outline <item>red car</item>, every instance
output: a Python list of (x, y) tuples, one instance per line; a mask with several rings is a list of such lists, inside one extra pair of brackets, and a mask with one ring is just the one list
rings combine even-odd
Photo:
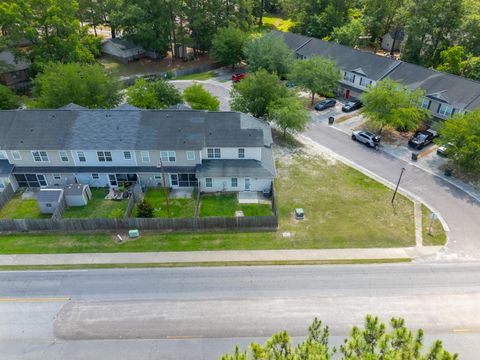
[(232, 76), (231, 78), (234, 83), (235, 83), (240, 81), (248, 76), (247, 73), (238, 73), (233, 75)]

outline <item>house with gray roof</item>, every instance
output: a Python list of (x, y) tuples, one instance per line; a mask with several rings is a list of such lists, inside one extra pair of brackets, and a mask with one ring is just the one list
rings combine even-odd
[(102, 53), (106, 54), (115, 58), (123, 62), (123, 63), (127, 63), (147, 56), (147, 52), (142, 47), (122, 38), (110, 38), (102, 41), (101, 48)]
[(371, 86), (375, 86), (376, 82), (388, 78), (401, 82), (413, 90), (421, 88), (425, 91), (425, 97), (421, 106), (431, 111), (434, 118), (439, 119), (445, 119), (456, 113), (463, 113), (480, 107), (480, 82), (412, 64), (334, 43), (296, 34), (272, 31), (278, 36), (283, 38), (286, 44), (295, 54), (298, 59), (304, 59), (314, 56), (320, 56), (334, 60), (343, 73), (343, 78), (340, 82), (337, 94), (347, 99), (351, 97), (358, 97)]
[(0, 73), (0, 82), (7, 86), (14, 88), (21, 88), (29, 84), (30, 80), (29, 73), (29, 68), (31, 67), (31, 63), (24, 59), (17, 59), (13, 53), (9, 50), (5, 50), (0, 53), (0, 68), (2, 69)]
[(61, 109), (51, 110), (12, 110), (0, 111), (0, 159), (5, 181), (14, 182), (14, 186), (40, 188), (73, 184), (87, 184), (93, 187), (116, 187), (123, 183), (139, 183), (143, 186), (166, 186), (174, 188), (199, 186), (201, 191), (262, 191), (269, 188), (275, 176), (275, 169), (271, 146), (273, 142), (270, 128), (268, 124), (249, 115), (235, 112), (213, 112), (193, 110), (145, 110), (123, 106), (109, 110), (89, 110), (71, 104)]

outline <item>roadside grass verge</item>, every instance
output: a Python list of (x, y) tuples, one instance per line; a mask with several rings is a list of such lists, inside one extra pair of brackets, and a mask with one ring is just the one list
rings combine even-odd
[(97, 269), (130, 268), (164, 268), (187, 267), (215, 267), (238, 266), (259, 266), (298, 265), (344, 265), (379, 264), (402, 263), (411, 262), (411, 258), (387, 258), (385, 259), (354, 259), (334, 260), (282, 261), (256, 261), (248, 262), (244, 261), (228, 262), (179, 262), (165, 263), (111, 264), (85, 264), (63, 265), (0, 265), (0, 271), (53, 270)]
[(128, 205), (128, 199), (116, 200), (106, 200), (105, 197), (109, 191), (104, 188), (92, 188), (92, 197), (86, 206), (72, 207), (67, 208), (63, 216), (65, 218), (122, 218)]
[[(175, 218), (186, 218), (193, 217), (195, 212), (195, 202), (194, 198), (185, 198), (179, 199), (173, 198), (169, 198), (170, 217)], [(146, 190), (145, 199), (153, 206), (154, 210), (153, 214), (155, 218), (156, 217), (167, 218), (168, 216), (167, 204), (164, 189), (160, 188), (154, 189), (150, 188)], [(132, 217), (137, 217), (138, 211), (136, 206), (132, 211)]]
[(193, 74), (179, 76), (174, 79), (175, 80), (207, 80), (215, 77), (218, 75), (213, 71), (207, 71), (209, 72), (205, 72)]
[(35, 198), (31, 199), (22, 199), (21, 197), (24, 191), (19, 191), (10, 199), (0, 211), (0, 219), (44, 219), (51, 218), (51, 214), (42, 214), (40, 211), (37, 200)]
[(429, 215), (433, 212), (428, 208), (422, 204), (422, 228), (423, 246), (442, 246), (446, 244), (447, 237), (442, 225), (438, 218), (433, 221), (431, 229), (431, 235), (428, 232), (431, 220)]

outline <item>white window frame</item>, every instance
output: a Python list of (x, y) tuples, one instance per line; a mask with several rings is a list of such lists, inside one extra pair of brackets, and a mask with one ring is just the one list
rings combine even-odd
[(124, 159), (127, 160), (132, 160), (132, 155), (131, 151), (123, 151)]
[(97, 157), (99, 162), (112, 162), (113, 160), (112, 154), (111, 151), (97, 151)]
[(360, 86), (366, 87), (373, 82), (370, 80), (369, 84), (367, 78), (361, 77), (360, 78)]
[(63, 162), (68, 162), (69, 160), (68, 154), (67, 151), (60, 151), (58, 152), (60, 160)]
[(22, 157), (19, 151), (15, 150), (14, 150), (12, 151), (11, 152), (11, 153), (13, 160), (19, 161), (22, 160)]
[(163, 162), (176, 162), (176, 152), (174, 151), (160, 151), (160, 158), (162, 161)]
[(92, 173), (91, 176), (92, 180), (99, 180), (99, 174), (97, 173)]
[(241, 159), (245, 159), (245, 148), (239, 148), (238, 151), (238, 158)]
[(231, 178), (231, 187), (234, 188), (238, 187), (238, 178), (234, 177), (236, 178)]
[(345, 72), (344, 75), (344, 80), (351, 83), (355, 83), (355, 78), (356, 78), (355, 74), (347, 72)]
[(150, 162), (150, 155), (149, 151), (142, 151), (140, 152), (141, 154), (141, 158), (142, 162)]
[(61, 175), (59, 174), (53, 174), (54, 181), (55, 180), (61, 180)]
[(162, 179), (162, 175), (160, 174), (154, 174), (154, 180), (156, 180), (161, 181)]
[(186, 151), (186, 156), (187, 160), (193, 161), (194, 159), (195, 161), (195, 151)]
[(217, 159), (221, 158), (221, 149), (219, 148), (207, 148), (207, 158), (210, 159)]
[(208, 188), (212, 188), (213, 186), (213, 179), (211, 178), (205, 178), (205, 186)]
[(2, 150), (0, 150), (0, 160), (7, 160), (8, 158), (6, 152)]
[(77, 151), (77, 157), (80, 163), (81, 162), (86, 162), (86, 157), (84, 151)]
[[(447, 104), (443, 103), (439, 106), (438, 110), (438, 114), (440, 114), (447, 117), (452, 115), (454, 108)], [(449, 110), (449, 112), (445, 111), (448, 110)], [(443, 107), (443, 111), (442, 109)]]
[(427, 98), (423, 98), (422, 102), (421, 107), (425, 109), (429, 109), (431, 100)]
[(31, 152), (32, 154), (32, 156), (35, 162), (49, 162), (49, 159), (47, 151), (43, 150), (36, 150)]

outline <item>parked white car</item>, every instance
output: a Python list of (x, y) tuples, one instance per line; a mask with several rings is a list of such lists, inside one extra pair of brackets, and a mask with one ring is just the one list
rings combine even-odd
[(381, 138), (381, 137), (377, 135), (367, 131), (353, 131), (352, 134), (352, 140), (361, 142), (368, 146), (368, 147), (375, 148), (379, 145)]

